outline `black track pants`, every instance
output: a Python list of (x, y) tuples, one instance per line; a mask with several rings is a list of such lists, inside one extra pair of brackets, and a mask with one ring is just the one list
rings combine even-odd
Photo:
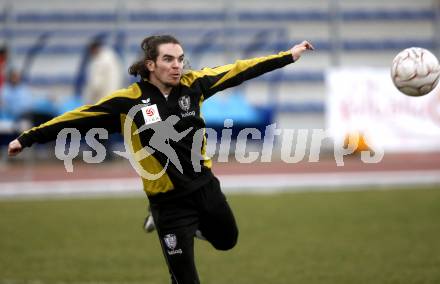
[(195, 265), (194, 254), (194, 236), (197, 229), (201, 231), (204, 237), (218, 250), (228, 250), (234, 247), (237, 241), (238, 235), (238, 231), (235, 219), (223, 193), (221, 191), (219, 182), (215, 177), (209, 183), (198, 190), (186, 196), (171, 200), (159, 202), (151, 202), (151, 209), (165, 258), (167, 262), (172, 281), (172, 283), (181, 284), (193, 284), (200, 283)]

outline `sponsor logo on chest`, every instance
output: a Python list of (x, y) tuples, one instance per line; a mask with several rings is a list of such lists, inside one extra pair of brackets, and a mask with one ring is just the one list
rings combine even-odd
[(189, 110), (191, 106), (191, 100), (190, 96), (186, 95), (181, 97), (178, 100), (178, 104), (180, 108), (181, 109), (185, 112), (184, 113), (180, 113), (182, 117), (195, 116), (195, 111), (189, 111)]
[(145, 122), (146, 125), (151, 124), (156, 122), (161, 121), (161, 117), (160, 117), (158, 109), (156, 104), (152, 104), (154, 105), (149, 105), (141, 108), (141, 109)]

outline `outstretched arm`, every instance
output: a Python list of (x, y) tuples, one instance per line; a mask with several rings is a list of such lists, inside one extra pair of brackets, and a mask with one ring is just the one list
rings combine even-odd
[(87, 105), (65, 113), (47, 122), (22, 133), (18, 138), (10, 142), (8, 149), (8, 156), (14, 156), (20, 153), (25, 147), (29, 147), (35, 143), (44, 143), (55, 140), (59, 132), (65, 128), (75, 128), (83, 133), (93, 128), (104, 128), (111, 133), (116, 132), (120, 130), (120, 123), (117, 109), (118, 97), (113, 95), (103, 99), (95, 105)]
[(273, 55), (237, 61), (233, 64), (211, 68), (205, 68), (199, 71), (192, 71), (184, 75), (181, 81), (183, 85), (193, 88), (199, 89), (203, 94), (205, 99), (224, 89), (236, 86), (247, 80), (257, 77), (263, 74), (285, 66), (298, 60), (304, 51), (315, 49), (309, 41), (304, 41), (299, 44), (295, 45), (289, 50)]

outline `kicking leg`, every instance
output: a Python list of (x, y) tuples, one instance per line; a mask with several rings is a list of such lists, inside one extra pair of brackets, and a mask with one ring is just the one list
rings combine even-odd
[(208, 188), (204, 188), (201, 192), (201, 197), (204, 204), (200, 219), (199, 229), (204, 237), (218, 250), (228, 250), (232, 248), (236, 245), (238, 237), (238, 230), (235, 218), (225, 196), (221, 191), (219, 181), (215, 180), (208, 185)]

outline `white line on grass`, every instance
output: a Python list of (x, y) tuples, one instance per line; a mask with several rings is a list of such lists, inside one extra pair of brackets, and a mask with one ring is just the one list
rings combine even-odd
[[(431, 170), (429, 171), (397, 171), (367, 172), (321, 173), (283, 174), (265, 174), (223, 175), (219, 176), (224, 192), (229, 193), (269, 193), (291, 191), (325, 191), (360, 190), (373, 187), (380, 188), (397, 187), (405, 187), (415, 185), (440, 185), (440, 170)], [(57, 198), (105, 196), (125, 196), (129, 195), (140, 196), (145, 196), (140, 178), (124, 178), (118, 179), (71, 180), (55, 181), (37, 181), (0, 183), (0, 199), (39, 198)]]
[[(23, 280), (3, 279), (5, 280), (0, 279), (0, 284), (44, 284), (48, 283), (55, 284), (143, 284), (146, 282), (138, 281), (102, 281), (98, 280), (94, 281), (77, 281), (79, 282), (71, 281), (50, 281), (46, 282), (43, 280)], [(153, 284), (157, 284), (155, 283), (150, 283)]]

